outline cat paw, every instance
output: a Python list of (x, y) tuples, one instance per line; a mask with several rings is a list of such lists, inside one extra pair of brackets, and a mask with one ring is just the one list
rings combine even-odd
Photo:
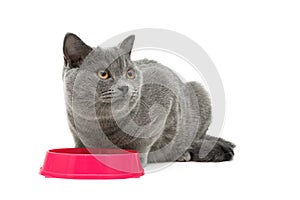
[(184, 154), (179, 157), (176, 161), (179, 162), (186, 162), (191, 161), (191, 154), (189, 152), (185, 152)]
[(224, 142), (226, 146), (226, 144), (229, 145), (232, 149), (236, 147), (237, 146), (233, 143), (225, 140), (221, 138), (218, 138), (219, 142), (223, 143), (224, 145)]
[(194, 157), (195, 161), (204, 162), (216, 162), (229, 161), (233, 159), (234, 153), (233, 149), (235, 146), (235, 145), (229, 142), (222, 139), (221, 140), (213, 141), (205, 140), (202, 144), (198, 152), (194, 152)]

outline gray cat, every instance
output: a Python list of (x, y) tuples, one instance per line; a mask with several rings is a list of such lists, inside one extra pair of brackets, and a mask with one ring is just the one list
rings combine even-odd
[(156, 61), (145, 59), (133, 62), (130, 57), (134, 42), (135, 36), (130, 36), (125, 39), (117, 46), (108, 48), (92, 48), (84, 43), (78, 36), (68, 32), (64, 38), (63, 50), (65, 63), (63, 73), (65, 99), (69, 125), (75, 141), (76, 147), (89, 148), (110, 148), (133, 149), (139, 151), (142, 165), (144, 166), (148, 163), (157, 162), (183, 161), (216, 162), (232, 160), (234, 154), (233, 149), (235, 145), (220, 138), (206, 135), (206, 132), (211, 122), (211, 104), (209, 95), (198, 82), (184, 82), (176, 73)]

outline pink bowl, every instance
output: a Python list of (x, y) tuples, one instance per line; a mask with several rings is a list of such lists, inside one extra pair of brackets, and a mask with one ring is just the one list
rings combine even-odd
[(46, 177), (51, 178), (60, 178), (83, 179), (112, 179), (133, 178), (137, 178), (143, 175), (144, 171), (140, 164), (139, 153), (133, 150), (111, 149), (97, 149), (75, 148), (64, 148), (62, 149), (54, 149), (47, 151), (44, 163), (40, 170), (40, 174)]

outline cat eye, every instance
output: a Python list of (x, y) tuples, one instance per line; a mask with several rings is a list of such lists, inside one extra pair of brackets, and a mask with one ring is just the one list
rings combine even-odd
[(129, 69), (126, 74), (127, 78), (132, 79), (136, 78), (135, 77), (135, 73), (134, 69)]
[(108, 71), (106, 70), (101, 70), (98, 72), (98, 76), (102, 79), (105, 80), (111, 77), (110, 76), (110, 75)]

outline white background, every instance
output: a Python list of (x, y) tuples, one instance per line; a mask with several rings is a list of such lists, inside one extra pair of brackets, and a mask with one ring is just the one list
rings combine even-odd
[[(0, 199), (153, 199), (260, 199), (264, 198), (299, 199), (299, 157), (300, 77), (300, 6), (298, 1), (212, 1), (184, 1), (180, 4), (173, 1), (97, 1), (93, 2), (61, 1), (56, 2), (30, 1), (12, 1), (0, 2), (0, 80), (1, 102), (0, 106), (1, 128)], [(223, 137), (237, 144), (235, 157), (232, 162), (220, 163), (177, 163), (166, 169), (153, 174), (147, 174), (139, 179), (82, 181), (77, 180), (47, 179), (38, 174), (39, 168), (42, 164), (47, 149), (73, 146), (72, 138), (68, 129), (64, 105), (61, 75), (62, 65), (62, 40), (66, 32), (74, 32), (92, 46), (96, 46), (112, 36), (129, 30), (148, 27), (169, 29), (180, 32), (198, 43), (209, 55), (217, 67), (224, 84), (227, 102), (227, 109), (225, 125), (222, 133)]]

